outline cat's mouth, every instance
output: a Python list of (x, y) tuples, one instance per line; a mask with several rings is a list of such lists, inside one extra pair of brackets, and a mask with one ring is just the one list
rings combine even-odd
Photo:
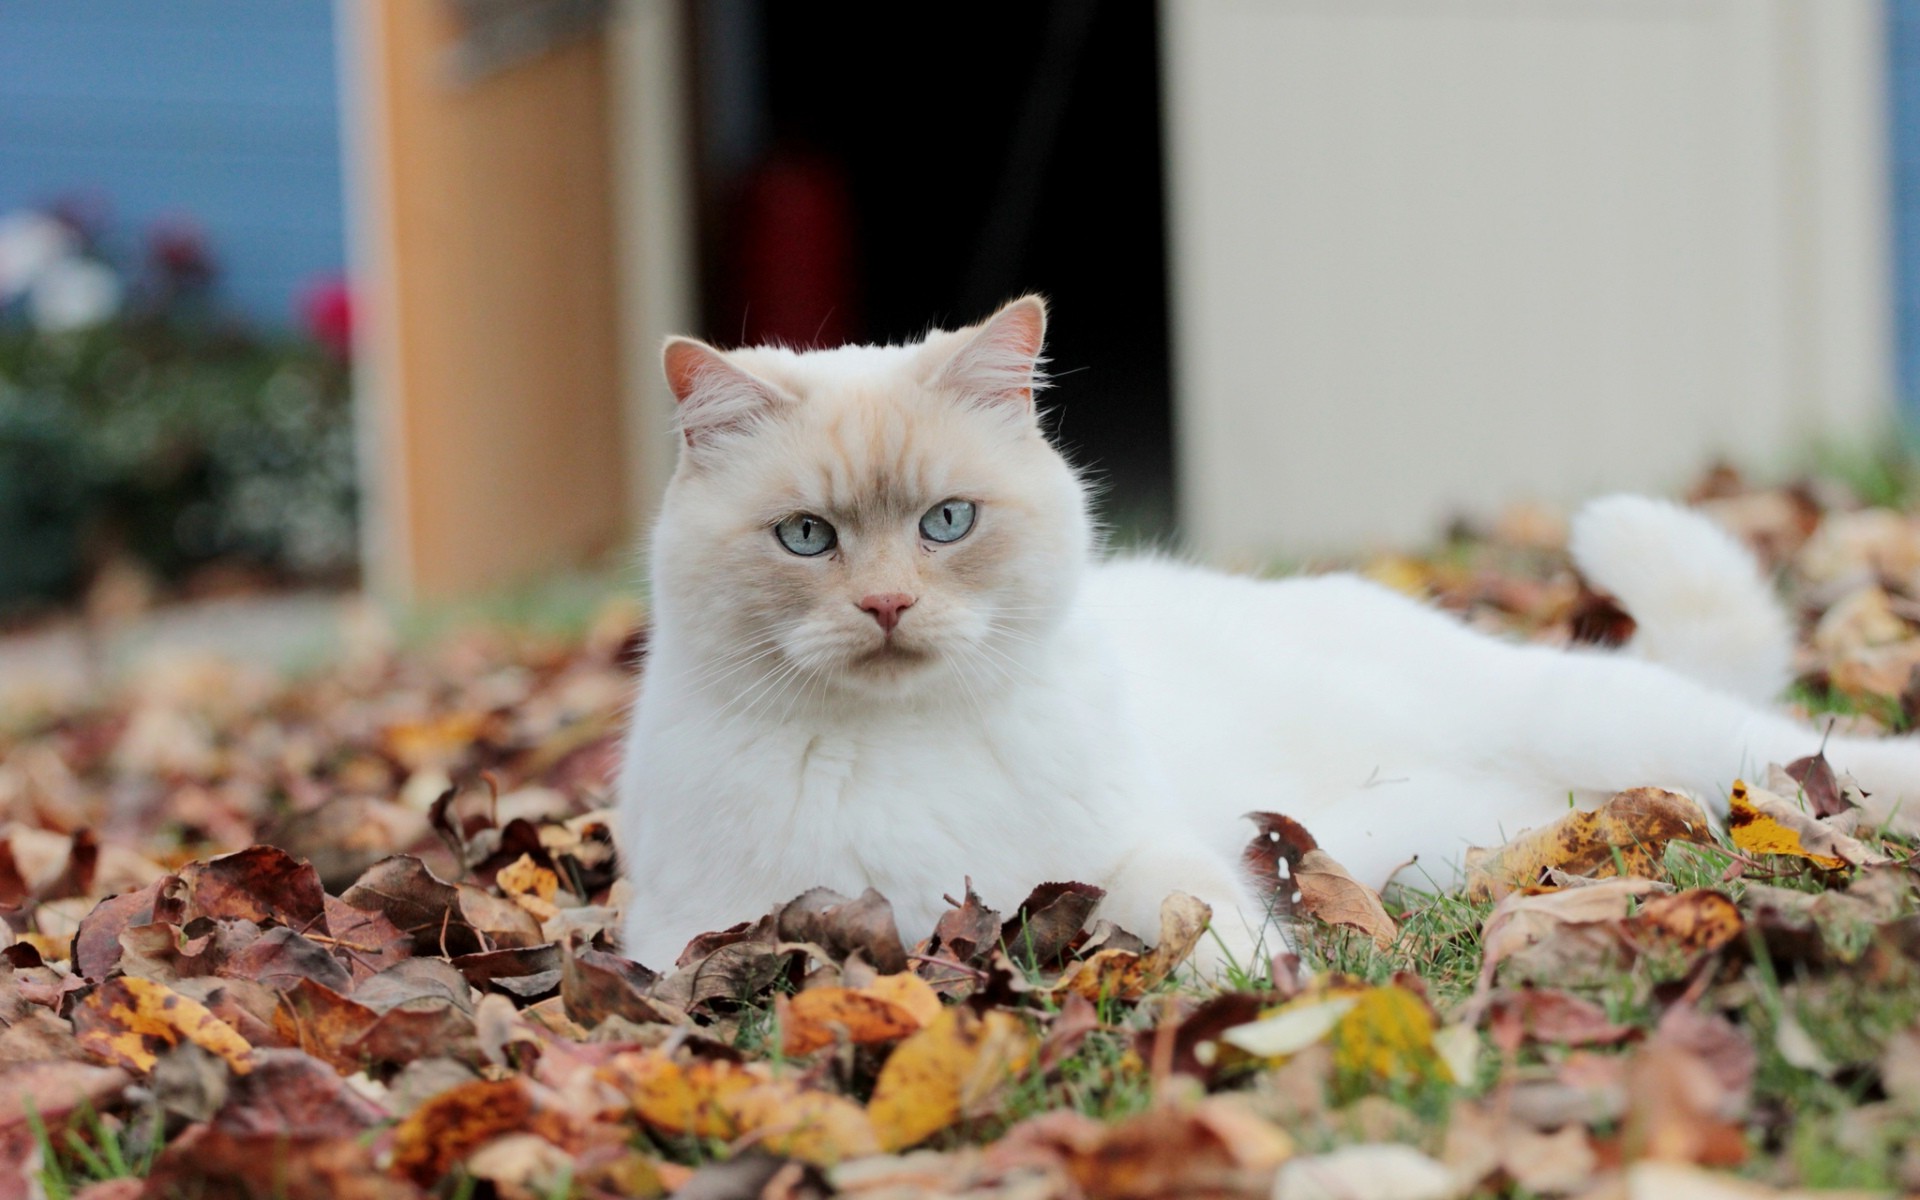
[(857, 670), (871, 670), (889, 673), (895, 673), (922, 665), (933, 660), (934, 656), (930, 651), (905, 645), (894, 639), (890, 638), (875, 647), (851, 659), (850, 666)]

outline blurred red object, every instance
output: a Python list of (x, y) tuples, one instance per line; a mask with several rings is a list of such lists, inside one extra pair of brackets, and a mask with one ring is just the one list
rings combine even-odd
[(353, 326), (353, 306), (349, 285), (343, 277), (331, 276), (315, 280), (304, 289), (298, 303), (301, 321), (308, 335), (343, 359), (351, 357)]
[(188, 217), (170, 216), (156, 221), (147, 232), (147, 258), (168, 291), (188, 290), (209, 285), (218, 271), (204, 229)]
[(852, 204), (842, 167), (824, 156), (777, 150), (751, 174), (742, 197), (739, 249), (740, 300), (744, 314), (745, 344), (775, 343), (795, 348), (839, 346), (858, 333), (855, 294), (855, 246)]

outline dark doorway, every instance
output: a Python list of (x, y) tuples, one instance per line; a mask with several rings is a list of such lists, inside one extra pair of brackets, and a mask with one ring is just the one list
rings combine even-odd
[(803, 5), (762, 0), (706, 0), (693, 6), (704, 332), (723, 346), (770, 338), (798, 345), (896, 341), (977, 319), (1023, 291), (1041, 291), (1053, 302), (1050, 355), (1057, 382), (1047, 402), (1062, 441), (1108, 487), (1104, 507), (1123, 535), (1164, 533), (1171, 519), (1172, 461), (1164, 216), (1155, 8), (1144, 0), (1073, 0), (961, 7), (881, 4)]

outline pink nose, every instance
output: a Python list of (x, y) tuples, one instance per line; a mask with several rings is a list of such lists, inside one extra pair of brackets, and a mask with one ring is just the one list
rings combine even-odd
[(914, 603), (915, 597), (902, 593), (868, 595), (858, 602), (858, 607), (870, 614), (885, 632), (890, 634), (898, 624), (901, 614)]

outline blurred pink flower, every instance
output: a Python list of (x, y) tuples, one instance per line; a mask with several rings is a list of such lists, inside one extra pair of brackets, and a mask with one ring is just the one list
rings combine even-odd
[(350, 357), (352, 348), (353, 308), (350, 289), (346, 280), (339, 276), (325, 276), (310, 282), (303, 291), (298, 302), (300, 318), (307, 332), (312, 338), (343, 358)]
[(154, 221), (146, 234), (148, 262), (160, 275), (169, 289), (195, 288), (210, 283), (217, 269), (205, 232), (194, 220), (182, 216), (170, 216)]

